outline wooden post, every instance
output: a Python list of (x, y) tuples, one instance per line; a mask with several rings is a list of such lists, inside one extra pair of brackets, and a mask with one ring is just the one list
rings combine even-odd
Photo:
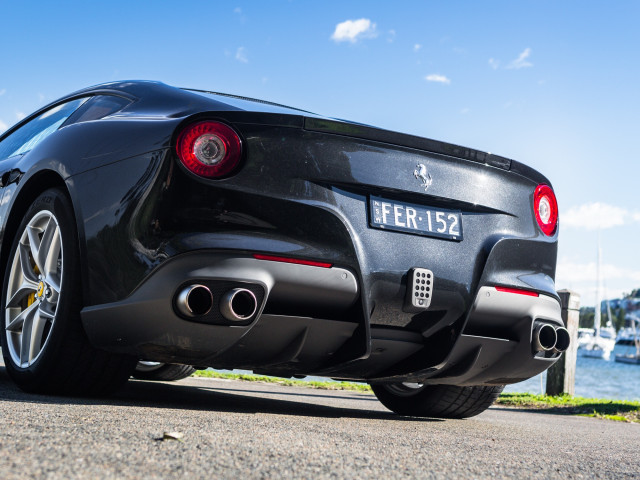
[(577, 357), (577, 343), (579, 319), (580, 297), (578, 293), (568, 290), (558, 291), (561, 301), (561, 311), (562, 319), (570, 335), (571, 342), (569, 348), (563, 353), (558, 361), (547, 371), (546, 395), (552, 395), (568, 394), (573, 396), (575, 389), (575, 373)]

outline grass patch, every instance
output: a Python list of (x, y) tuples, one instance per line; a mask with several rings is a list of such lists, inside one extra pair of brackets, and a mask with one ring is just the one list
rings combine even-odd
[(321, 381), (308, 381), (250, 374), (223, 373), (209, 370), (199, 370), (194, 373), (194, 376), (199, 377), (226, 379), (271, 383), (287, 386), (294, 386), (318, 389), (331, 390), (340, 390), (364, 392), (371, 393), (371, 389), (368, 384), (351, 382)]
[(518, 393), (503, 393), (497, 400), (497, 404), (543, 411), (549, 413), (577, 415), (620, 421), (640, 423), (640, 402), (636, 401), (612, 400), (588, 398), (567, 395), (553, 396)]

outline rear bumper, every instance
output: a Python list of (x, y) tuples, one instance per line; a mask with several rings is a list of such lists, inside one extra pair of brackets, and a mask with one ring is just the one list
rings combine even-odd
[(456, 335), (455, 329), (445, 329), (428, 338), (411, 331), (371, 327), (371, 356), (345, 367), (334, 376), (340, 378), (364, 378), (373, 383), (415, 382), (433, 384), (476, 385), (501, 385), (519, 382), (542, 372), (558, 360), (560, 353), (556, 351), (538, 352), (533, 345), (534, 328), (539, 324), (548, 324), (555, 328), (563, 327), (560, 304), (556, 298), (547, 295), (531, 296), (500, 292), (494, 287), (485, 286), (480, 289), (473, 306), (467, 317), (462, 334)]
[[(148, 360), (211, 366), (221, 368), (245, 368), (276, 375), (318, 374), (332, 377), (382, 382), (415, 381), (464, 385), (501, 384), (517, 382), (541, 372), (557, 360), (558, 354), (542, 354), (532, 351), (533, 323), (543, 322), (562, 327), (558, 300), (547, 295), (529, 296), (500, 292), (490, 286), (481, 287), (466, 318), (461, 335), (453, 328), (432, 333), (371, 325), (362, 307), (362, 292), (357, 274), (345, 268), (325, 268), (265, 261), (236, 254), (195, 252), (177, 256), (161, 266), (126, 299), (113, 303), (88, 307), (82, 311), (83, 323), (92, 343), (101, 348), (135, 355)], [(213, 314), (193, 321), (180, 316), (175, 307), (176, 296), (185, 283), (211, 285), (214, 292), (214, 311), (225, 289), (251, 285), (263, 289), (256, 314), (245, 324), (230, 323)]]
[(536, 352), (533, 343), (535, 324), (540, 323), (550, 324), (555, 327), (563, 327), (560, 304), (556, 299), (546, 295), (530, 296), (499, 291), (492, 287), (482, 287), (477, 296), (466, 326), (447, 361), (446, 366), (437, 374), (430, 379), (431, 383), (447, 383), (459, 385), (500, 385), (520, 382), (540, 373), (552, 365), (559, 358), (560, 352)]
[[(122, 301), (83, 308), (82, 314), (83, 325), (92, 343), (98, 347), (158, 361), (204, 365), (210, 365), (228, 349), (240, 343), (241, 339), (259, 323), (263, 324), (282, 315), (263, 313), (268, 298), (273, 305), (287, 304), (289, 308), (315, 309), (325, 312), (348, 311), (358, 298), (358, 284), (352, 271), (341, 268), (324, 268), (259, 260), (246, 256), (199, 252), (179, 256), (167, 262), (157, 270), (128, 297)], [(239, 324), (227, 321), (218, 314), (222, 294), (233, 288), (253, 288), (262, 289), (256, 312), (248, 321)], [(176, 298), (185, 284), (203, 284), (212, 288), (214, 304), (210, 314), (193, 319), (182, 318), (176, 307)], [(265, 344), (267, 351), (272, 348)]]

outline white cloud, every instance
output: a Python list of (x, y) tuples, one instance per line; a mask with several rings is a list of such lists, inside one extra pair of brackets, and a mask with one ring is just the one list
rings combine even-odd
[(247, 53), (245, 47), (239, 47), (236, 52), (235, 58), (240, 62), (244, 63), (248, 63)]
[(518, 57), (518, 58), (509, 63), (506, 68), (509, 69), (517, 69), (529, 67), (533, 67), (533, 64), (527, 60), (531, 54), (531, 48), (526, 48)]
[(388, 31), (388, 35), (387, 40), (388, 43), (393, 43), (394, 39), (395, 41), (396, 33), (394, 29)]
[(6, 89), (0, 89), (0, 96), (4, 95), (6, 93)]
[(470, 111), (470, 109), (468, 108), (463, 108), (460, 113), (464, 115), (468, 114)]
[(8, 125), (1, 120), (0, 121), (0, 133), (4, 132), (8, 127)]
[(245, 23), (246, 21), (246, 17), (243, 12), (242, 8), (238, 7), (236, 7), (233, 11), (241, 23)]
[(417, 52), (421, 50), (422, 46), (421, 44), (415, 44), (413, 48), (414, 52)]
[(596, 263), (593, 262), (585, 264), (563, 261), (557, 263), (556, 274), (556, 284), (563, 285), (584, 282), (591, 282), (595, 284), (596, 278)]
[(495, 58), (490, 58), (488, 62), (492, 69), (496, 70), (499, 68), (500, 64), (500, 62), (499, 61), (494, 59)]
[(437, 74), (432, 74), (425, 76), (425, 80), (430, 82), (434, 82), (438, 83), (447, 84), (447, 85), (451, 83), (450, 79), (443, 75)]
[[(596, 262), (582, 263), (573, 262), (562, 259), (558, 264), (556, 271), (556, 285), (561, 288), (564, 286), (574, 284), (585, 284), (591, 286), (595, 289), (598, 275)], [(640, 271), (617, 266), (609, 263), (605, 263), (601, 265), (600, 274), (604, 283), (623, 281), (632, 285), (640, 282)]]
[(563, 227), (583, 228), (588, 230), (607, 229), (631, 223), (640, 221), (640, 212), (631, 212), (623, 208), (597, 202), (572, 207), (568, 210), (560, 214), (561, 223)]
[(16, 113), (16, 117), (18, 121), (19, 121), (25, 118), (26, 116), (26, 114), (22, 112), (18, 111)]
[(342, 42), (346, 41), (354, 43), (363, 38), (372, 38), (377, 37), (376, 24), (372, 23), (370, 19), (363, 18), (356, 20), (348, 20), (337, 24), (334, 32), (330, 38), (336, 42)]

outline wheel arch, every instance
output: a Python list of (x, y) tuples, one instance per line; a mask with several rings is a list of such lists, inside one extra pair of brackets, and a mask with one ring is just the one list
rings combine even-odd
[[(51, 170), (42, 170), (27, 179), (25, 183), (15, 193), (16, 197), (11, 204), (5, 225), (0, 248), (0, 271), (3, 275), (6, 270), (10, 252), (13, 241), (19, 226), (26, 212), (38, 196), (47, 190), (54, 188), (58, 188), (67, 196), (73, 207), (71, 214), (76, 227), (75, 229), (78, 240), (82, 238), (80, 233), (75, 210), (76, 210), (75, 204), (69, 188), (67, 184), (58, 172)], [(80, 252), (81, 258), (84, 254), (81, 242), (79, 240)], [(82, 275), (84, 278), (84, 271)]]
[[(7, 372), (20, 388), (27, 392), (63, 395), (101, 396), (113, 392), (129, 378), (137, 361), (136, 357), (114, 354), (93, 347), (86, 335), (81, 320), (80, 311), (83, 305), (82, 259), (70, 254), (63, 262), (66, 272), (61, 279), (60, 288), (70, 293), (59, 297), (47, 335), (47, 339), (34, 361), (25, 366), (15, 361), (15, 357), (7, 354), (8, 337), (4, 333), (0, 338)], [(0, 267), (10, 270), (11, 248), (24, 223), (32, 221), (26, 214), (31, 210), (41, 214), (44, 210), (52, 212), (62, 233), (61, 241), (71, 245), (70, 253), (81, 247), (76, 243), (82, 236), (77, 219), (82, 217), (73, 201), (74, 185), (55, 171), (42, 170), (31, 176), (23, 177), (18, 185), (10, 185), (11, 190), (6, 190), (7, 211), (0, 253)], [(41, 194), (56, 189), (52, 195), (54, 201)], [(3, 304), (7, 306), (4, 291), (2, 296)]]

